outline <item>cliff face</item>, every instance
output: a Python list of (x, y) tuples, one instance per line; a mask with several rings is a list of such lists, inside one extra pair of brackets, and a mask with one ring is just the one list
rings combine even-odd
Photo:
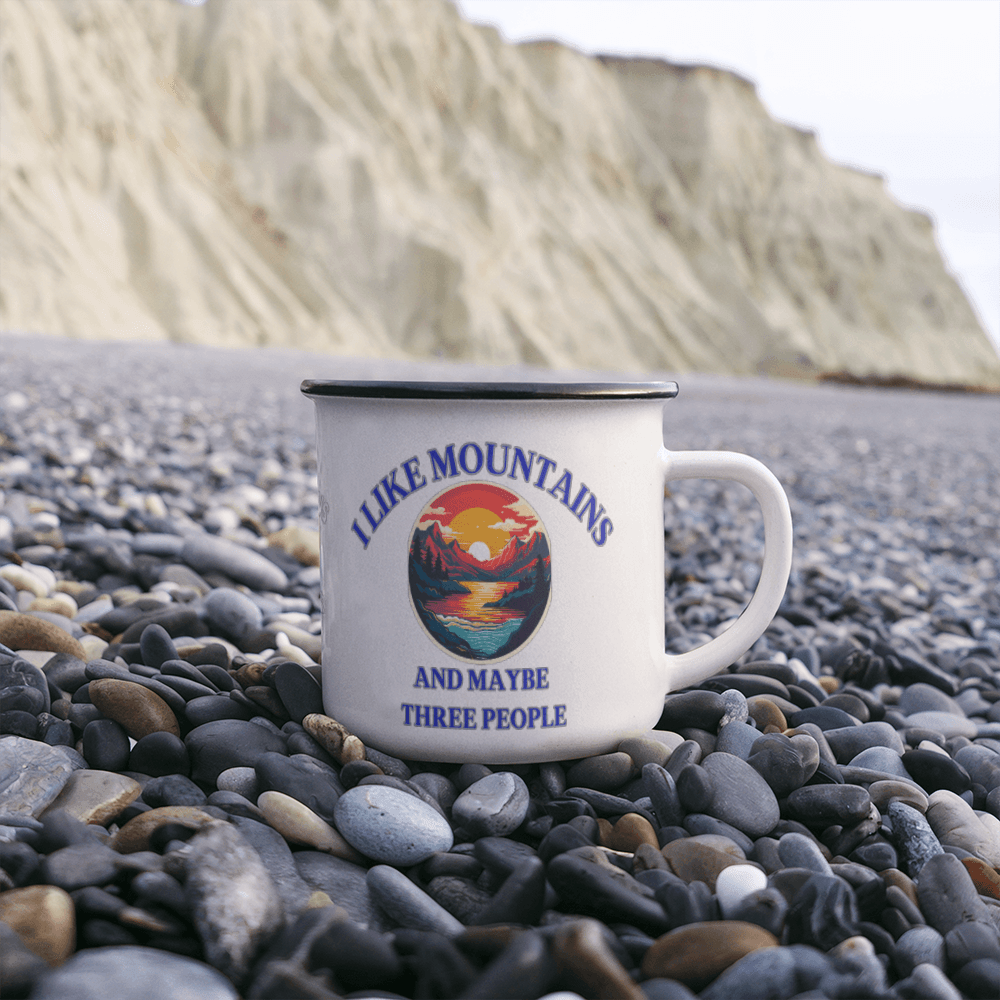
[(648, 60), (592, 59), (556, 44), (507, 45), (494, 30), (465, 24), (447, 1), (213, 0), (195, 9), (163, 0), (4, 1), (1, 5), (0, 327), (100, 338), (151, 338), (215, 344), (276, 344), (345, 353), (606, 368), (734, 372), (901, 374), (922, 380), (1000, 385), (1000, 362), (963, 295), (943, 266), (928, 218), (895, 205), (878, 179), (826, 162), (813, 137), (771, 120), (750, 84), (727, 72)]

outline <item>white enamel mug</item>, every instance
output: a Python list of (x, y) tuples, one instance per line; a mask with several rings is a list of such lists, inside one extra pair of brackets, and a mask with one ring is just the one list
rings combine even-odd
[[(325, 710), (369, 746), (404, 759), (450, 762), (518, 763), (575, 758), (610, 751), (625, 737), (642, 734), (656, 724), (667, 692), (696, 683), (734, 663), (765, 631), (781, 601), (791, 564), (792, 528), (787, 498), (774, 475), (756, 459), (732, 452), (667, 451), (663, 444), (663, 404), (678, 392), (673, 382), (596, 384), (307, 381), (301, 389), (316, 405), (323, 611), (322, 675)], [(764, 513), (765, 551), (759, 584), (746, 610), (727, 630), (700, 647), (676, 656), (664, 653), (664, 484), (689, 477), (733, 480), (750, 488)]]

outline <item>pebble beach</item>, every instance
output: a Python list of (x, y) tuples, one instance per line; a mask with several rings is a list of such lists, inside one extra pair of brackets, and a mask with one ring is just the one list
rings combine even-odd
[[(324, 711), (321, 688), (322, 605), (313, 406), (298, 390), (303, 378), (551, 379), (554, 373), (349, 359), (296, 352), (91, 342), (5, 335), (0, 340), (0, 973), (4, 997), (46, 1000), (400, 997), (788, 1000), (792, 998), (997, 998), (1000, 989), (1000, 397), (674, 374), (681, 392), (664, 407), (667, 448), (742, 451), (765, 462), (788, 492), (795, 534), (792, 575), (778, 615), (751, 651), (699, 687), (668, 693), (657, 727), (593, 758), (508, 767), (399, 760), (365, 744)], [(680, 653), (706, 642), (743, 610), (757, 582), (763, 545), (760, 515), (747, 489), (709, 481), (673, 483), (664, 504), (666, 650)], [(609, 664), (608, 685), (628, 685), (628, 664)]]

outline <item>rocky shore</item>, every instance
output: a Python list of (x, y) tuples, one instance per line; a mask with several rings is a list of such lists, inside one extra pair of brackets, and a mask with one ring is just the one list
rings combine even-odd
[[(297, 390), (301, 378), (413, 376), (404, 366), (298, 354), (5, 337), (0, 382), (0, 965), (4, 997), (64, 998), (617, 997), (653, 1000), (779, 998), (993, 998), (1000, 990), (1000, 409), (994, 397), (692, 376), (665, 409), (667, 447), (742, 450), (767, 462), (789, 492), (796, 551), (785, 601), (764, 637), (725, 673), (667, 698), (656, 729), (596, 758), (508, 768), (401, 761), (368, 747), (323, 712), (319, 670), (321, 615), (312, 408)], [(681, 482), (665, 501), (666, 648), (679, 653), (710, 638), (744, 606), (756, 582), (762, 545), (759, 516), (747, 491), (710, 482)], [(477, 374), (440, 365), (420, 368), (424, 376)], [(629, 684), (627, 669), (610, 664), (607, 684)]]

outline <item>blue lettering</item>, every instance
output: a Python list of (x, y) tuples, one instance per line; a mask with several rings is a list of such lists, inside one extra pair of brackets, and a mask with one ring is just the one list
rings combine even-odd
[(478, 671), (469, 668), (468, 673), (468, 690), (472, 691), (477, 690), (486, 691), (486, 672), (484, 668)]
[(490, 722), (495, 721), (497, 714), (496, 710), (491, 708), (483, 708), (483, 729), (488, 731)]
[(584, 496), (588, 493), (589, 489), (585, 484), (582, 483), (576, 497), (571, 505), (569, 505), (569, 509), (575, 514), (579, 516), (579, 508)]
[(431, 675), (431, 687), (435, 688), (439, 687), (443, 689), (446, 687), (446, 674), (444, 669), (432, 668)]
[(458, 472), (455, 455), (455, 447), (452, 443), (445, 450), (445, 455), (443, 459), (436, 449), (429, 449), (428, 453), (431, 463), (433, 481), (437, 482), (443, 477), (451, 478), (457, 476)]
[(566, 709), (566, 704), (554, 706), (555, 718), (554, 726), (566, 726), (567, 722), (565, 717)]
[(454, 729), (459, 728), (463, 728), (462, 721), (462, 708), (453, 706), (449, 708), (449, 718), (448, 727)]
[(503, 467), (500, 469), (495, 469), (493, 460), (496, 447), (496, 443), (486, 442), (487, 449), (486, 460), (487, 469), (492, 475), (501, 476), (506, 473), (508, 460), (508, 455), (510, 446), (507, 444), (502, 444), (504, 450)]
[(360, 538), (363, 544), (364, 548), (367, 548), (370, 538), (364, 534), (362, 530), (359, 528), (357, 520), (355, 519), (352, 524), (351, 530)]
[(591, 533), (591, 537), (597, 546), (602, 546), (606, 543), (608, 536), (613, 532), (613, 524), (608, 517), (604, 517), (601, 522), (597, 530)]
[(587, 530), (592, 531), (597, 525), (599, 520), (605, 509), (602, 504), (597, 511), (597, 503), (595, 495), (591, 494), (582, 508), (577, 514), (577, 518), (582, 522), (585, 514), (588, 519)]
[(373, 532), (380, 524), (384, 518), (385, 514), (384, 512), (380, 513), (378, 520), (375, 520), (368, 508), (366, 501), (361, 504), (360, 510), (365, 516), (372, 528)]
[[(482, 468), (484, 461), (484, 457), (482, 451), (476, 443), (468, 442), (461, 447), (459, 454), (459, 463), (464, 471), (468, 474), (473, 475), (477, 474)], [(471, 469), (467, 459), (467, 453), (471, 448), (475, 455), (475, 466)]]
[(374, 496), (382, 511), (383, 518), (391, 509), (391, 508), (386, 502), (379, 489), (378, 483), (370, 492)]
[(381, 484), (389, 499), (391, 507), (395, 507), (398, 502), (396, 495), (402, 500), (410, 493), (396, 483), (397, 468), (393, 468), (391, 472), (381, 479)]
[(545, 489), (545, 480), (550, 470), (556, 467), (557, 463), (549, 459), (542, 455), (538, 455), (539, 462), (542, 463), (538, 478), (534, 485), (540, 489)]
[(475, 708), (466, 707), (464, 710), (464, 728), (469, 729), (475, 729), (477, 728), (475, 720)]
[(406, 476), (411, 492), (415, 491), (427, 485), (427, 480), (425, 476), (421, 476), (419, 483), (416, 478), (419, 474), (419, 460), (416, 455), (401, 464)]
[(448, 668), (447, 672), (448, 676), (448, 684), (447, 686), (449, 690), (459, 690), (462, 686), (462, 676), (460, 670), (453, 668)]
[(497, 690), (504, 691), (506, 690), (499, 670), (493, 668), (489, 690), (492, 691)]
[(415, 715), (415, 725), (418, 727), (429, 727), (430, 723), (430, 706), (422, 705), (414, 705)]
[(547, 492), (554, 497), (557, 497), (558, 492), (562, 494), (561, 501), (564, 505), (569, 506), (569, 496), (572, 485), (572, 475), (569, 470), (565, 470), (555, 485)]
[(535, 728), (535, 723), (541, 718), (542, 710), (537, 707), (528, 707), (528, 720), (527, 727), (531, 729)]
[(445, 720), (445, 708), (442, 706), (433, 706), (433, 728), (447, 728), (447, 724)]
[(410, 713), (414, 706), (410, 704), (405, 703), (401, 704), (401, 709), (404, 713), (404, 725), (408, 726), (411, 725), (410, 717)]
[(414, 685), (415, 688), (429, 688), (430, 686), (427, 679), (426, 670), (422, 665), (417, 668), (416, 679)]
[(547, 667), (539, 667), (537, 670), (537, 680), (536, 687), (539, 689), (548, 689), (549, 685), (547, 677), (548, 669)]
[(515, 479), (518, 466), (520, 464), (525, 482), (529, 481), (530, 477), (530, 470), (535, 458), (535, 451), (530, 451), (527, 457), (520, 447), (515, 446), (511, 470), (508, 478)]
[(524, 709), (517, 707), (512, 710), (511, 715), (511, 726), (515, 729), (521, 730), (525, 727), (527, 719)]

